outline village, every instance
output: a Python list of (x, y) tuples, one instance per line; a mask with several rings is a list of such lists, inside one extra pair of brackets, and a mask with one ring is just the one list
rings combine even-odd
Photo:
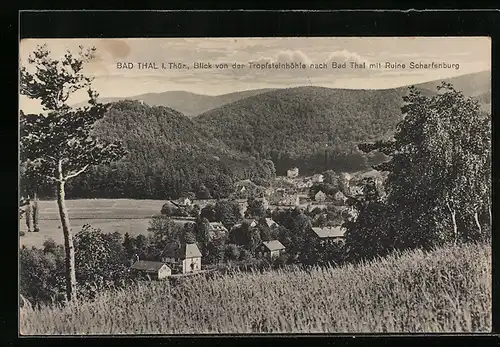
[[(219, 221), (208, 221), (209, 234), (231, 235), (237, 228), (264, 228), (275, 231), (280, 228), (280, 224), (274, 220), (271, 212), (293, 210), (313, 216), (319, 212), (321, 217), (327, 216), (320, 213), (329, 209), (335, 211), (340, 218), (332, 221), (325, 217), (323, 221), (313, 222), (307, 233), (307, 237), (323, 247), (334, 244), (343, 245), (346, 229), (342, 225), (343, 220), (354, 216), (355, 210), (347, 204), (349, 198), (363, 193), (357, 184), (360, 178), (373, 174), (373, 171), (355, 178), (346, 173), (335, 175), (332, 183), (332, 175), (325, 181), (325, 174), (315, 174), (311, 176), (300, 177), (298, 168), (290, 168), (285, 176), (276, 177), (275, 181), (266, 188), (259, 186), (247, 179), (236, 183), (233, 198), (239, 205), (241, 220), (233, 225), (226, 225)], [(206, 272), (213, 268), (205, 264), (202, 253), (196, 241), (168, 244), (156, 260), (144, 260), (135, 255), (131, 263), (130, 271), (135, 277), (161, 280), (170, 277), (182, 277)], [(203, 209), (213, 204), (214, 200), (185, 197), (169, 201), (163, 206), (162, 213), (189, 227), (203, 213)], [(288, 252), (281, 239), (277, 237), (261, 241), (254, 251), (256, 258), (272, 262)], [(249, 201), (259, 204), (266, 214), (256, 217), (247, 212)], [(277, 236), (278, 232), (270, 234)]]

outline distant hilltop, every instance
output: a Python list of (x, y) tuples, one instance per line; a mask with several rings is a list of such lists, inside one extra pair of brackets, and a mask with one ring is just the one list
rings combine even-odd
[[(105, 103), (123, 100), (133, 100), (140, 101), (151, 106), (164, 106), (172, 108), (180, 112), (189, 118), (195, 117), (201, 114), (225, 105), (250, 97), (281, 89), (282, 88), (267, 88), (242, 91), (214, 96), (210, 95), (205, 95), (184, 91), (169, 91), (157, 93), (150, 93), (127, 97), (121, 97), (101, 98), (100, 101)], [(476, 97), (482, 105), (484, 110), (489, 111), (491, 106), (491, 71), (485, 71), (446, 79), (444, 80), (451, 83), (466, 95)], [(422, 83), (415, 85), (421, 90), (434, 92), (436, 87), (442, 80), (441, 79)], [(85, 105), (85, 101), (74, 105), (76, 107)], [(396, 88), (386, 88), (383, 90), (392, 89), (398, 89), (403, 87)], [(363, 90), (361, 89), (348, 89), (351, 90)], [(327, 88), (330, 89), (338, 89), (336, 88)]]

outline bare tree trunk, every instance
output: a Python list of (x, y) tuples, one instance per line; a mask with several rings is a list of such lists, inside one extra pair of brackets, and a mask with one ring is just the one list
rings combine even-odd
[(31, 201), (28, 196), (28, 202), (26, 206), (25, 212), (25, 216), (26, 220), (25, 219), (27, 230), (28, 228), (28, 232), (32, 232), (32, 216), (33, 212), (31, 202)]
[(488, 207), (489, 221), (489, 227), (492, 228), (492, 223), (493, 225), (492, 218), (492, 212), (491, 205), (490, 203)]
[(72, 232), (71, 233), (69, 218), (67, 208), (65, 202), (65, 182), (62, 176), (62, 171), (60, 168), (60, 181), (58, 182), (57, 197), (60, 219), (64, 237), (66, 274), (65, 275), (66, 279), (66, 292), (68, 301), (76, 301), (77, 297), (76, 286), (75, 255)]
[(474, 218), (477, 228), (478, 226), (479, 235), (482, 236), (482, 228), (479, 220), (478, 213), (476, 210), (474, 213)]
[(458, 240), (458, 228), (456, 218), (456, 212), (455, 210), (451, 208), (450, 204), (447, 201), (447, 206), (451, 216), (453, 228), (454, 242), (456, 244)]
[(35, 190), (33, 202), (34, 200), (33, 207), (33, 231), (35, 232), (39, 232), (38, 222), (39, 218), (39, 210), (38, 199), (36, 191)]

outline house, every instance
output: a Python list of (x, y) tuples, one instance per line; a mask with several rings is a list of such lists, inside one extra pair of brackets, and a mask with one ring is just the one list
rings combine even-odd
[(333, 197), (335, 201), (342, 202), (344, 202), (344, 204), (347, 200), (348, 199), (343, 192), (339, 191), (336, 193), (335, 193)]
[(252, 228), (257, 226), (258, 224), (256, 220), (254, 219), (247, 219), (243, 221), (245, 222), (244, 223), (250, 224), (248, 225)]
[(238, 228), (240, 228), (244, 223), (248, 224), (250, 228), (253, 228), (257, 226), (258, 224), (256, 220), (254, 219), (247, 219), (242, 223), (238, 223), (231, 227), (231, 230)]
[(330, 242), (337, 242), (342, 241), (344, 240), (345, 228), (339, 226), (337, 227), (313, 227), (312, 230), (315, 237), (319, 238), (319, 239), (321, 243)]
[(262, 242), (262, 244), (258, 247), (257, 251), (257, 255), (261, 257), (266, 257), (269, 259), (274, 259), (280, 256), (285, 251), (285, 247), (283, 246), (279, 240), (271, 240), (273, 241)]
[(300, 200), (298, 195), (296, 194), (290, 194), (284, 192), (284, 191), (276, 190), (269, 198), (270, 202), (272, 205), (281, 206), (297, 206), (300, 204)]
[(178, 200), (178, 204), (184, 206), (190, 206), (192, 205), (192, 201), (188, 198), (182, 198)]
[(274, 219), (268, 218), (262, 218), (259, 220), (259, 224), (262, 225), (266, 226), (270, 228), (280, 227), (278, 226), (280, 225), (273, 220)]
[(164, 262), (150, 261), (138, 260), (131, 265), (130, 269), (133, 274), (159, 280), (163, 279), (171, 275), (172, 273), (171, 269)]
[(351, 185), (349, 188), (350, 194), (353, 196), (358, 196), (363, 194), (363, 188), (360, 186), (355, 185)]
[(209, 231), (217, 234), (222, 233), (223, 233), (227, 234), (228, 230), (227, 229), (222, 223), (218, 222), (210, 222), (209, 225)]
[(287, 177), (290, 178), (294, 178), (298, 177), (299, 173), (299, 169), (295, 167), (296, 168), (294, 168), (287, 170)]
[(319, 202), (323, 202), (325, 201), (327, 197), (325, 193), (321, 190), (316, 193), (314, 199), (315, 197), (315, 201)]
[(171, 245), (164, 251), (164, 255), (162, 257), (162, 261), (165, 263), (171, 264), (173, 268), (182, 273), (187, 273), (199, 271), (201, 270), (201, 261), (202, 255), (198, 247), (195, 243), (185, 243), (179, 246), (176, 244)]
[(311, 179), (313, 183), (322, 183), (324, 180), (324, 176), (321, 174), (314, 174)]

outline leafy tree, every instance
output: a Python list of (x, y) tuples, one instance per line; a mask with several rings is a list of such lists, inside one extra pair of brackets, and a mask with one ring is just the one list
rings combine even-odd
[(265, 241), (269, 241), (275, 239), (275, 237), (273, 237), (273, 234), (270, 228), (266, 225), (263, 225), (261, 224), (256, 227), (259, 229), (260, 237), (260, 239), (265, 242)]
[(180, 243), (181, 241), (182, 230), (181, 227), (177, 226), (173, 220), (163, 215), (152, 216), (148, 230), (150, 234), (149, 255), (154, 258), (159, 257), (162, 252), (168, 244), (175, 243)]
[(338, 184), (338, 177), (336, 173), (332, 170), (328, 170), (324, 172), (323, 173), (324, 179), (324, 183), (330, 184), (336, 186), (337, 188)]
[(223, 224), (227, 228), (229, 229), (243, 219), (242, 218), (240, 206), (236, 200), (218, 200), (214, 208), (215, 210), (215, 219)]
[(457, 242), (470, 239), (469, 225), (476, 225), (478, 234), (483, 234), (480, 215), (486, 214), (490, 200), (484, 197), (489, 196), (491, 171), (491, 118), (482, 116), (477, 102), (457, 91), (449, 84), (444, 82), (438, 88), (438, 94), (430, 97), (423, 95), (414, 87), (410, 87), (410, 93), (404, 97), (405, 104), (401, 111), (406, 115), (399, 124), (394, 139), (364, 145), (359, 147), (366, 152), (377, 150), (390, 157), (390, 161), (375, 167), (381, 171), (390, 171), (387, 181), (388, 206), (394, 219), (392, 224), (397, 232), (395, 236), (396, 246), (400, 248), (411, 247), (428, 247), (447, 241)]
[(208, 189), (204, 184), (201, 184), (196, 192), (196, 197), (199, 199), (211, 199), (212, 197), (209, 190)]
[(233, 244), (228, 244), (227, 246), (226, 244), (225, 256), (227, 260), (235, 261), (239, 259), (240, 255), (240, 250), (237, 245)]
[[(19, 254), (20, 274), (19, 279), (20, 283), (20, 294), (30, 301), (37, 304), (42, 302), (49, 303), (58, 298), (60, 293), (58, 282), (58, 275), (64, 268), (64, 255), (56, 252), (48, 252), (35, 248), (31, 249), (25, 248), (21, 248)], [(59, 254), (62, 258), (58, 259)]]
[(194, 223), (188, 222), (190, 223), (185, 223), (183, 227), (182, 242), (184, 243), (193, 244), (191, 243), (196, 243), (196, 236), (195, 238), (196, 230), (196, 226)]
[(147, 254), (147, 250), (149, 246), (149, 243), (147, 237), (141, 234), (136, 236), (135, 240), (132, 239), (135, 246), (135, 251), (136, 249), (137, 254), (141, 259), (145, 258)]
[(122, 245), (121, 234), (117, 233), (111, 234), (103, 234), (100, 229), (93, 228), (89, 225), (84, 225), (80, 231), (75, 234), (75, 260), (77, 272), (77, 277), (80, 293), (87, 297), (93, 297), (100, 291), (112, 285), (119, 283), (125, 279), (127, 275), (127, 269)]
[(247, 200), (247, 208), (245, 212), (245, 217), (248, 218), (255, 218), (257, 219), (265, 216), (266, 214), (266, 210), (264, 202), (262, 199), (257, 199), (253, 197), (249, 197)]
[(200, 216), (201, 218), (205, 218), (210, 222), (214, 222), (217, 220), (216, 217), (216, 213), (215, 206), (211, 204), (207, 204), (204, 208), (202, 208), (200, 212)]
[[(48, 182), (57, 185), (57, 201), (64, 238), (66, 255), (66, 289), (68, 300), (77, 300), (76, 287), (75, 253), (67, 208), (65, 202), (65, 185), (68, 180), (77, 176), (86, 171), (91, 165), (107, 163), (121, 158), (125, 153), (120, 144), (99, 140), (92, 133), (95, 122), (102, 118), (106, 111), (106, 107), (96, 101), (98, 95), (91, 87), (92, 79), (82, 73), (83, 64), (93, 58), (95, 47), (85, 51), (82, 46), (76, 58), (69, 50), (61, 60), (51, 58), (50, 53), (46, 46), (39, 46), (28, 59), (28, 63), (34, 70), (22, 65), (20, 76), (20, 93), (30, 98), (39, 100), (46, 114), (34, 115), (21, 115), (20, 123), (21, 133), (21, 161), (27, 165), (27, 170), (43, 183)], [(70, 96), (80, 90), (87, 90), (89, 99), (86, 107), (73, 109), (66, 103)]]
[(132, 259), (132, 258), (137, 252), (136, 245), (134, 244), (134, 240), (130, 237), (129, 233), (125, 233), (124, 237), (123, 244), (122, 244), (127, 257), (127, 259)]
[(357, 261), (361, 259), (371, 259), (378, 255), (383, 256), (395, 247), (394, 228), (390, 222), (392, 218), (390, 210), (376, 188), (376, 184), (374, 179), (370, 177), (362, 180), (363, 190), (363, 195), (351, 200), (351, 206), (357, 210), (357, 219), (347, 221), (343, 224), (347, 229), (345, 234), (346, 240), (346, 257), (352, 261)]

